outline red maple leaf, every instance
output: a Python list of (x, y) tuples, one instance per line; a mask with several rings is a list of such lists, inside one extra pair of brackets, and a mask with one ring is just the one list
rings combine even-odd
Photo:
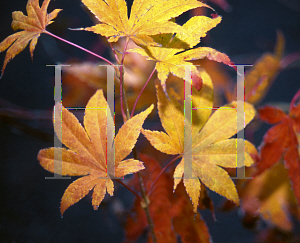
[(262, 145), (260, 151), (260, 160), (257, 166), (256, 176), (274, 164), (283, 157), (285, 165), (288, 171), (288, 175), (290, 178), (294, 192), (299, 204), (300, 204), (300, 158), (298, 148), (299, 143), (296, 135), (300, 133), (300, 104), (295, 105), (296, 100), (300, 94), (300, 89), (292, 100), (288, 115), (278, 108), (270, 106), (266, 106), (262, 108), (258, 109), (260, 119), (270, 124), (276, 124), (268, 130), (264, 136)]

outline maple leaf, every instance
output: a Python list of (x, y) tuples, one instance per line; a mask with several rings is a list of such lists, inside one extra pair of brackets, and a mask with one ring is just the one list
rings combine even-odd
[[(284, 50), (284, 46), (285, 40), (283, 35), (280, 31), (277, 34), (277, 41), (274, 53), (266, 53), (256, 61), (250, 71), (246, 73), (245, 78), (245, 101), (246, 101), (252, 104), (256, 104), (260, 102), (264, 97), (267, 92), (273, 83), (280, 70), (281, 66), (280, 62), (281, 62), (282, 55)], [(236, 89), (232, 92), (232, 96), (236, 97)]]
[[(158, 162), (153, 158), (144, 154), (139, 154), (140, 159), (144, 162), (146, 169), (141, 172), (146, 192), (149, 199), (149, 208), (151, 216), (153, 220), (154, 230), (158, 243), (171, 243), (176, 242), (176, 236), (172, 224), (172, 217), (171, 210), (173, 194), (172, 193), (172, 179), (169, 174), (164, 173), (160, 176), (154, 186), (153, 183), (160, 173), (162, 169)], [(136, 197), (132, 210), (134, 217), (131, 214), (127, 219), (125, 230), (126, 234), (125, 233), (126, 242), (131, 242), (136, 241), (146, 228), (147, 228), (148, 224), (145, 212), (141, 205), (141, 200)], [(135, 189), (140, 190), (139, 181), (135, 174), (130, 183), (133, 184)], [(149, 233), (148, 242), (152, 236)]]
[(180, 78), (185, 79), (186, 75), (186, 66), (189, 66), (191, 70), (192, 80), (193, 85), (199, 90), (202, 88), (202, 80), (197, 68), (188, 61), (196, 60), (206, 58), (229, 65), (233, 64), (227, 55), (209, 47), (201, 47), (184, 51), (185, 49), (192, 48), (200, 42), (200, 38), (206, 36), (206, 32), (216, 26), (221, 20), (220, 16), (212, 19), (204, 16), (195, 16), (186, 22), (182, 27), (187, 30), (188, 34), (184, 33), (177, 33), (174, 38), (169, 34), (163, 34), (152, 37), (156, 42), (161, 44), (161, 46), (149, 46), (127, 50), (130, 52), (138, 53), (150, 60), (156, 61), (156, 69), (158, 73), (158, 79), (161, 81), (164, 91), (166, 91), (166, 81), (170, 72), (171, 73)]
[(127, 5), (125, 0), (82, 0), (82, 1), (101, 23), (94, 26), (80, 29), (90, 31), (100, 34), (109, 38), (108, 41), (115, 42), (121, 37), (129, 37), (137, 44), (146, 45), (155, 43), (149, 35), (154, 35), (162, 33), (175, 33), (185, 31), (180, 26), (169, 20), (191, 9), (199, 7), (206, 7), (210, 8), (209, 6), (196, 0), (188, 0), (184, 1), (178, 0), (164, 0), (160, 1), (152, 0), (135, 0), (132, 6), (129, 20), (127, 13)]
[(291, 231), (293, 227), (293, 223), (291, 218), (292, 208), (297, 208), (295, 213), (299, 213), (299, 207), (297, 207), (297, 201), (292, 190), (290, 190), (291, 185), (289, 180), (287, 171), (282, 162), (279, 162), (266, 170), (261, 174), (257, 176), (252, 180), (251, 180), (244, 186), (240, 196), (241, 198), (241, 209), (245, 212), (247, 217), (255, 217), (259, 214), (261, 218), (270, 224), (275, 226), (284, 231)]
[(47, 10), (50, 0), (45, 0), (40, 8), (39, 4), (39, 0), (28, 0), (27, 4), (26, 9), (28, 16), (26, 16), (20, 11), (13, 11), (12, 16), (13, 20), (11, 25), (13, 30), (24, 29), (24, 30), (11, 35), (5, 39), (0, 43), (0, 53), (8, 49), (7, 51), (2, 69), (2, 76), (7, 63), (23, 50), (27, 45), (30, 41), (30, 48), (31, 58), (33, 58), (33, 52), (37, 43), (40, 34), (44, 32), (47, 25), (51, 24), (54, 21), (52, 21), (62, 9), (56, 9), (49, 14), (47, 14)]
[[(112, 180), (109, 178), (112, 176), (107, 174), (107, 157), (106, 153), (111, 150), (113, 144), (107, 144), (107, 113), (110, 114), (110, 110), (103, 95), (103, 90), (98, 90), (87, 103), (84, 119), (85, 130), (81, 125), (75, 116), (67, 110), (56, 104), (55, 115), (62, 114), (62, 125), (61, 129), (56, 129), (56, 134), (62, 133), (62, 137), (61, 142), (70, 149), (60, 148), (51, 148), (41, 150), (38, 155), (38, 159), (43, 167), (50, 172), (54, 172), (55, 164), (61, 162), (61, 175), (78, 176), (84, 176), (69, 185), (62, 198), (61, 205), (62, 216), (66, 209), (77, 202), (82, 198), (87, 195), (89, 191), (93, 189), (92, 204), (96, 210), (107, 192), (111, 195), (113, 195), (114, 188)], [(146, 118), (153, 109), (153, 105), (146, 110), (135, 116), (126, 122), (120, 129), (114, 141), (115, 147), (115, 160), (114, 165), (116, 177), (122, 177), (128, 174), (144, 169), (143, 163), (137, 160), (132, 159), (122, 160), (129, 155), (135, 144), (140, 133), (140, 130)], [(112, 116), (109, 115), (110, 122), (113, 124)], [(61, 154), (61, 161), (58, 161), (59, 155)]]
[(273, 165), (283, 157), (285, 165), (288, 170), (288, 174), (297, 199), (300, 206), (300, 157), (299, 152), (297, 149), (299, 144), (297, 139), (297, 135), (300, 131), (300, 103), (297, 106), (291, 105), (288, 115), (278, 108), (270, 106), (266, 106), (259, 109), (259, 116), (261, 120), (270, 124), (275, 124), (265, 134), (263, 138), (263, 142), (260, 148), (260, 159), (257, 165), (257, 175)]
[[(180, 184), (174, 195), (172, 192), (173, 181), (170, 173), (164, 173), (160, 175), (162, 169), (159, 163), (154, 159), (149, 156), (140, 153), (140, 157), (144, 163), (146, 168), (147, 169), (141, 172), (145, 187), (146, 192), (150, 201), (149, 206), (150, 213), (153, 220), (155, 234), (156, 234), (158, 243), (170, 243), (177, 242), (175, 232), (179, 234), (183, 243), (193, 242), (204, 243), (209, 243), (211, 238), (205, 223), (199, 214), (194, 218), (193, 208), (189, 201), (189, 199), (185, 192), (183, 185)], [(127, 219), (125, 230), (125, 235), (126, 239), (124, 243), (136, 241), (148, 226), (147, 220), (145, 212), (141, 206), (141, 200), (137, 198), (132, 209), (132, 214)], [(131, 180), (137, 190), (139, 189), (138, 178), (136, 177)], [(148, 242), (152, 242), (150, 234), (148, 237)]]
[(174, 229), (181, 237), (181, 241), (184, 243), (191, 243), (195, 242), (204, 243), (210, 243), (212, 242), (210, 234), (207, 226), (200, 213), (195, 216), (193, 206), (190, 204), (188, 195), (185, 192), (183, 183), (180, 183), (177, 188), (175, 192), (175, 198), (176, 198), (173, 202), (172, 208), (173, 220), (173, 225)]
[[(244, 143), (245, 148), (244, 157), (245, 155), (244, 165), (249, 166), (253, 164), (253, 160), (251, 154), (255, 155), (257, 152), (255, 148), (250, 142), (239, 139), (228, 139), (238, 132), (236, 125), (237, 121), (237, 112), (234, 108), (238, 105), (234, 102), (231, 104), (220, 108), (209, 118), (210, 113), (204, 112), (204, 118), (202, 124), (196, 127), (200, 133), (193, 133), (191, 129), (192, 144), (190, 148), (185, 151), (184, 138), (184, 117), (182, 109), (176, 100), (172, 98), (168, 100), (163, 91), (161, 86), (157, 84), (158, 111), (162, 125), (166, 132), (162, 132), (146, 130), (141, 130), (145, 136), (156, 149), (165, 153), (175, 155), (180, 154), (182, 159), (175, 169), (174, 176), (174, 190), (181, 180), (184, 173), (184, 162), (186, 154), (191, 155), (192, 161), (192, 178), (184, 178), (183, 181), (187, 192), (192, 200), (194, 207), (194, 211), (196, 214), (201, 185), (200, 181), (209, 188), (239, 205), (239, 200), (235, 186), (226, 171), (220, 167), (231, 168), (237, 168), (237, 143)], [(255, 114), (255, 110), (253, 106), (244, 102), (245, 122), (245, 126), (252, 120)], [(201, 107), (198, 111), (201, 115), (201, 108), (208, 109), (210, 107)]]

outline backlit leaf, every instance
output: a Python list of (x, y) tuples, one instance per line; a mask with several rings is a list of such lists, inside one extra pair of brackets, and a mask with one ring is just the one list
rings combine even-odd
[[(237, 103), (235, 102), (220, 108), (206, 121), (200, 132), (193, 135), (191, 130), (192, 144), (190, 148), (185, 148), (184, 143), (184, 119), (183, 112), (179, 109), (180, 105), (173, 99), (168, 100), (159, 84), (157, 87), (157, 91), (159, 114), (162, 124), (167, 133), (162, 136), (163, 132), (152, 131), (148, 130), (142, 131), (151, 144), (159, 151), (175, 155), (178, 154), (182, 156), (182, 159), (174, 171), (174, 190), (182, 179), (183, 180), (186, 190), (192, 201), (195, 213), (197, 209), (201, 186), (201, 182), (209, 188), (239, 205), (239, 198), (234, 184), (226, 171), (220, 167), (235, 168), (243, 166), (237, 164), (237, 143), (244, 143), (245, 152), (244, 153), (244, 166), (250, 166), (254, 163), (251, 155), (257, 155), (256, 149), (250, 142), (239, 139), (229, 139), (238, 132), (237, 127)], [(244, 102), (244, 122), (245, 126), (252, 120), (255, 115), (255, 110), (253, 106)], [(192, 164), (187, 166), (192, 166), (192, 171), (191, 178), (187, 178), (185, 174), (185, 164), (187, 158), (191, 158)], [(176, 119), (167, 112), (178, 109)], [(170, 136), (169, 143), (166, 143), (166, 136)], [(162, 103), (166, 109), (164, 110), (160, 109)], [(170, 144), (180, 144), (180, 146), (173, 146)], [(205, 115), (208, 119), (209, 112)], [(170, 127), (174, 127), (172, 131)], [(202, 110), (199, 110), (200, 115)]]
[(283, 157), (285, 165), (288, 170), (288, 174), (290, 178), (292, 186), (299, 204), (300, 206), (300, 157), (298, 149), (297, 133), (296, 132), (299, 126), (298, 120), (299, 118), (298, 114), (300, 113), (300, 105), (296, 106), (291, 106), (289, 113), (291, 114), (287, 115), (282, 111), (279, 108), (268, 106), (263, 107), (259, 109), (259, 115), (262, 120), (268, 123), (275, 125), (268, 130), (265, 134), (263, 140), (260, 151), (260, 160), (257, 166), (257, 170), (256, 174), (259, 174), (270, 167), (277, 162)]
[[(245, 101), (246, 101), (252, 104), (257, 104), (262, 100), (273, 83), (281, 68), (280, 63), (282, 57), (284, 46), (285, 40), (283, 35), (280, 31), (277, 34), (277, 42), (275, 48), (274, 53), (266, 53), (256, 61), (250, 71), (246, 73), (245, 78)], [(234, 92), (232, 96), (236, 96)]]
[[(144, 183), (145, 189), (149, 199), (149, 207), (154, 226), (154, 230), (158, 243), (171, 243), (176, 242), (176, 236), (172, 224), (172, 209), (171, 211), (173, 197), (172, 190), (172, 179), (170, 175), (163, 173), (153, 186), (152, 184), (160, 173), (162, 169), (157, 161), (149, 156), (140, 153), (139, 157), (144, 162), (145, 170), (141, 172)], [(144, 210), (141, 205), (141, 200), (136, 197), (132, 210), (132, 214), (127, 219), (125, 230), (126, 243), (137, 241), (138, 238), (148, 226), (146, 215)], [(134, 183), (136, 190), (141, 190), (136, 176), (131, 182)], [(150, 233), (148, 235), (148, 242), (152, 242)]]
[(260, 175), (251, 180), (244, 186), (241, 197), (242, 201), (241, 206), (242, 210), (251, 216), (256, 217), (258, 213), (262, 219), (273, 226), (275, 226), (284, 231), (291, 231), (293, 227), (293, 223), (291, 219), (291, 208), (297, 205), (297, 202), (292, 190), (290, 190), (291, 185), (290, 184), (287, 171), (284, 167), (283, 163), (279, 162), (266, 170)]
[(107, 37), (110, 42), (116, 42), (121, 37), (130, 37), (135, 42), (142, 45), (155, 44), (150, 36), (163, 33), (170, 33), (185, 32), (184, 28), (169, 20), (191, 9), (199, 7), (206, 7), (211, 8), (207, 5), (195, 0), (179, 1), (181, 0), (164, 0), (160, 1), (150, 0), (136, 0), (134, 1), (131, 9), (130, 18), (127, 17), (127, 5), (125, 0), (81, 0), (96, 17), (101, 23), (91, 27), (86, 28), (83, 30), (92, 31)]
[[(109, 108), (104, 97), (102, 90), (98, 90), (92, 97), (87, 104), (84, 118), (84, 129), (80, 124), (76, 117), (66, 109), (58, 104), (55, 107), (55, 117), (62, 116), (61, 128), (55, 126), (55, 132), (59, 135), (61, 132), (62, 138), (61, 142), (70, 149), (57, 148), (42, 149), (37, 156), (40, 163), (46, 170), (64, 175), (76, 176), (87, 175), (75, 181), (67, 188), (62, 198), (61, 205), (61, 215), (65, 210), (88, 194), (89, 191), (93, 189), (92, 204), (96, 210), (107, 192), (111, 195), (113, 195), (114, 188), (111, 176), (107, 174), (107, 163), (114, 163), (115, 177), (122, 177), (128, 174), (144, 169), (143, 163), (137, 160), (131, 159), (123, 160), (131, 151), (136, 142), (145, 119), (153, 109), (153, 105), (146, 110), (128, 120), (121, 128), (116, 136), (115, 149), (115, 161), (111, 161), (107, 162), (107, 154), (112, 147), (112, 144), (107, 144), (107, 116), (109, 116), (109, 122), (113, 123)], [(61, 166), (61, 171), (55, 171), (55, 166)]]
[[(154, 228), (158, 243), (173, 243), (177, 242), (175, 233), (179, 234), (181, 242), (186, 243), (198, 242), (199, 243), (210, 243), (211, 238), (207, 227), (200, 214), (194, 216), (193, 208), (182, 184), (179, 185), (175, 193), (172, 193), (172, 176), (168, 173), (163, 173), (157, 180), (157, 176), (161, 173), (162, 169), (158, 162), (152, 158), (141, 153), (140, 158), (145, 163), (146, 170), (142, 171), (142, 176), (147, 194), (150, 202), (149, 207), (151, 216), (153, 220)], [(136, 199), (133, 206), (131, 215), (127, 219), (125, 229), (125, 235), (126, 239), (123, 243), (127, 243), (135, 241), (139, 238), (147, 227), (147, 221), (145, 212), (141, 206), (140, 200)], [(134, 183), (136, 189), (139, 189), (137, 177), (136, 177), (130, 182)], [(148, 234), (148, 242), (152, 242), (150, 234)]]
[(24, 30), (11, 35), (5, 39), (0, 43), (0, 53), (8, 49), (7, 51), (2, 69), (2, 76), (3, 74), (7, 63), (23, 50), (27, 45), (30, 41), (30, 48), (31, 58), (33, 58), (33, 52), (37, 43), (39, 37), (41, 33), (45, 32), (46, 26), (52, 23), (52, 18), (53, 20), (62, 9), (57, 9), (53, 11), (49, 14), (47, 14), (47, 10), (50, 0), (45, 0), (40, 8), (39, 4), (39, 0), (28, 0), (27, 4), (26, 9), (28, 16), (26, 16), (20, 11), (16, 11), (12, 13), (13, 20), (11, 25), (14, 30), (20, 29), (24, 29)]
[(158, 73), (158, 78), (161, 82), (164, 91), (166, 92), (166, 81), (170, 72), (171, 73), (180, 78), (185, 79), (188, 69), (191, 73), (192, 79), (192, 83), (199, 91), (202, 85), (201, 73), (197, 70), (196, 66), (192, 65), (189, 61), (207, 58), (207, 59), (223, 63), (227, 65), (231, 65), (233, 64), (226, 54), (219, 52), (212, 48), (206, 47), (201, 47), (185, 51), (184, 50), (193, 47), (200, 42), (200, 38), (205, 36), (207, 31), (208, 31), (214, 27), (221, 21), (221, 16), (214, 19), (210, 19), (202, 16), (199, 16), (192, 18), (181, 27), (187, 29), (188, 34), (184, 33), (185, 34), (177, 33), (173, 39), (170, 35), (161, 34), (153, 37), (155, 41), (161, 44), (161, 46), (150, 46), (128, 50), (132, 52), (138, 53), (148, 58), (148, 60), (152, 60), (156, 61), (156, 69)]
[(205, 222), (202, 218), (200, 214), (194, 215), (193, 208), (189, 201), (189, 199), (185, 192), (184, 186), (180, 183), (177, 188), (174, 194), (175, 194), (176, 198), (172, 206), (172, 210), (174, 215), (173, 221), (173, 226), (175, 230), (180, 236), (183, 243), (191, 243), (195, 242), (204, 243), (210, 243), (212, 242), (210, 234), (207, 226)]

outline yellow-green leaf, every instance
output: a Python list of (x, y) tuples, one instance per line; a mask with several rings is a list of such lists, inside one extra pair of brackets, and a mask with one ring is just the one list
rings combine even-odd
[(210, 7), (207, 5), (196, 0), (188, 0), (184, 1), (178, 0), (164, 0), (160, 1), (150, 0), (135, 0), (133, 3), (129, 20), (127, 16), (127, 6), (125, 0), (81, 0), (96, 17), (101, 23), (91, 27), (86, 28), (83, 30), (92, 31), (102, 35), (108, 37), (110, 42), (116, 42), (121, 37), (130, 37), (138, 44), (145, 45), (150, 44), (155, 45), (155, 42), (148, 36), (164, 33), (172, 33), (185, 32), (184, 28), (169, 20), (191, 9), (199, 7)]
[(188, 34), (177, 34), (173, 39), (168, 35), (162, 34), (154, 37), (154, 40), (160, 43), (161, 47), (155, 46), (149, 46), (138, 48), (127, 50), (130, 52), (134, 52), (146, 57), (147, 59), (156, 61), (156, 69), (158, 73), (158, 78), (161, 82), (164, 91), (166, 92), (166, 81), (170, 72), (171, 73), (180, 78), (185, 79), (187, 70), (185, 66), (188, 66), (193, 78), (194, 83), (199, 83), (199, 78), (201, 81), (201, 73), (197, 70), (196, 66), (192, 65), (189, 61), (206, 58), (229, 65), (229, 66), (233, 64), (227, 55), (209, 47), (201, 47), (185, 51), (183, 50), (194, 46), (200, 41), (200, 37), (205, 36), (207, 31), (214, 27), (222, 18), (211, 19), (211, 23), (206, 20), (209, 24), (204, 24), (203, 29), (198, 29), (195, 22), (199, 18), (197, 18), (192, 21), (188, 21), (183, 27), (187, 26), (187, 30), (192, 31)]
[(186, 49), (193, 47), (199, 43), (200, 42), (200, 38), (205, 37), (207, 32), (211, 29), (218, 25), (221, 21), (221, 16), (219, 16), (215, 18), (211, 18), (204, 16), (194, 16), (186, 22), (183, 26), (187, 31), (185, 32), (187, 33), (180, 33), (176, 34), (175, 38), (173, 39), (171, 44), (174, 49), (177, 43), (178, 47), (180, 47)]

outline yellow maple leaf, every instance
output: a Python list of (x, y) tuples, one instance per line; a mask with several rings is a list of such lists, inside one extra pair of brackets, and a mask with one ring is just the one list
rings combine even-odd
[(125, 0), (82, 0), (82, 1), (101, 23), (91, 27), (85, 28), (82, 30), (92, 31), (107, 37), (110, 42), (116, 42), (121, 37), (129, 37), (137, 44), (143, 45), (156, 44), (149, 35), (154, 35), (162, 33), (176, 33), (185, 31), (181, 26), (169, 20), (191, 9), (199, 7), (206, 7), (210, 8), (209, 6), (196, 0), (188, 0), (184, 1), (180, 0), (163, 0), (159, 1), (153, 0), (135, 0), (132, 6), (129, 20), (127, 13), (127, 5)]
[[(41, 150), (38, 155), (38, 159), (41, 165), (48, 171), (57, 173), (54, 169), (56, 163), (61, 163), (61, 175), (78, 176), (85, 175), (68, 186), (62, 198), (61, 205), (61, 215), (69, 207), (77, 202), (82, 198), (87, 195), (89, 191), (93, 189), (92, 204), (96, 210), (107, 192), (111, 195), (113, 195), (114, 188), (111, 176), (107, 174), (107, 154), (112, 149), (112, 144), (107, 144), (107, 116), (110, 112), (103, 94), (103, 90), (98, 90), (92, 97), (87, 104), (84, 118), (84, 123), (85, 129), (82, 127), (76, 117), (66, 109), (57, 104), (55, 111), (56, 114), (62, 113), (62, 123), (61, 128), (55, 131), (58, 135), (61, 131), (62, 137), (61, 142), (70, 149), (60, 148), (51, 148)], [(114, 142), (115, 147), (114, 176), (119, 177), (144, 169), (143, 163), (137, 160), (132, 159), (122, 160), (130, 154), (136, 142), (145, 119), (153, 109), (153, 105), (146, 110), (128, 120), (120, 129), (117, 135)], [(109, 115), (110, 122), (113, 124), (113, 118)], [(58, 161), (59, 155), (61, 154), (61, 161)]]
[(189, 61), (206, 58), (223, 63), (227, 65), (231, 65), (233, 64), (226, 54), (219, 52), (212, 48), (206, 47), (201, 47), (184, 51), (185, 49), (192, 48), (200, 42), (200, 38), (206, 36), (206, 32), (216, 26), (221, 20), (220, 16), (212, 19), (204, 16), (196, 16), (187, 21), (182, 27), (187, 31), (184, 33), (177, 33), (174, 38), (169, 34), (163, 34), (152, 37), (156, 42), (161, 44), (161, 46), (144, 46), (146, 47), (132, 49), (127, 51), (138, 53), (150, 60), (156, 61), (156, 69), (158, 73), (158, 79), (161, 81), (164, 91), (166, 91), (166, 81), (170, 72), (171, 73), (180, 78), (184, 79), (186, 74), (186, 66), (190, 66), (192, 77), (192, 82), (195, 87), (199, 86), (198, 90), (201, 88), (200, 82), (201, 84), (201, 77), (196, 67), (187, 61)]
[[(184, 134), (185, 125), (184, 116), (182, 109), (176, 100), (172, 97), (168, 100), (163, 91), (161, 86), (157, 83), (158, 111), (162, 125), (166, 132), (162, 132), (146, 130), (141, 131), (145, 136), (156, 149), (167, 154), (177, 155), (181, 155), (182, 159), (175, 169), (174, 176), (174, 188), (175, 190), (185, 172), (184, 160), (186, 155), (192, 159), (192, 178), (182, 178), (187, 192), (192, 200), (194, 207), (194, 212), (197, 212), (198, 200), (200, 195), (201, 185), (200, 181), (209, 188), (239, 205), (239, 198), (234, 184), (226, 171), (220, 167), (231, 168), (237, 168), (237, 143), (245, 143), (244, 161), (245, 167), (254, 164), (250, 154), (258, 154), (255, 148), (250, 142), (239, 139), (229, 139), (238, 132), (237, 127), (237, 110), (228, 107), (235, 108), (237, 104), (234, 102), (229, 105), (219, 108), (210, 118), (212, 103), (212, 95), (208, 99), (197, 101), (200, 106), (198, 112), (200, 117), (203, 111), (203, 116), (202, 121), (197, 124), (191, 131), (192, 143), (187, 151), (185, 147)], [(255, 110), (253, 106), (244, 102), (245, 112), (245, 126), (254, 118)], [(211, 87), (210, 79), (204, 79), (204, 86)], [(201, 106), (206, 105), (206, 107)]]
[(23, 50), (27, 45), (30, 41), (30, 48), (31, 58), (33, 58), (33, 52), (37, 43), (40, 34), (44, 32), (47, 25), (51, 24), (54, 21), (52, 21), (62, 9), (56, 9), (49, 14), (47, 14), (47, 10), (50, 0), (45, 0), (40, 8), (39, 4), (39, 0), (28, 0), (27, 4), (26, 9), (28, 16), (26, 16), (20, 11), (13, 11), (12, 16), (13, 20), (11, 25), (13, 30), (24, 29), (24, 30), (11, 35), (5, 39), (0, 43), (0, 53), (8, 49), (2, 69), (2, 76), (7, 63)]

